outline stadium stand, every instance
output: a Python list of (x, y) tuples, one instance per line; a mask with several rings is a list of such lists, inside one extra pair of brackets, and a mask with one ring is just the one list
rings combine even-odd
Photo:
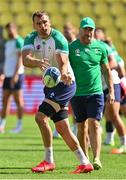
[(93, 8), (91, 3), (88, 1), (83, 1), (80, 3), (78, 3), (76, 10), (80, 17), (81, 16), (93, 16), (94, 15), (93, 12), (92, 8)]
[[(11, 4), (11, 13), (15, 15), (17, 14), (21, 14), (25, 13), (26, 8), (25, 7), (25, 3), (22, 1), (13, 1)], [(17, 7), (18, 7), (18, 8), (17, 9)]]
[(14, 18), (13, 15), (8, 12), (4, 13), (1, 13), (0, 18), (0, 24), (1, 26), (5, 26), (8, 22), (13, 21)]
[(63, 30), (63, 26), (68, 20), (72, 23), (78, 28), (80, 20), (83, 17), (88, 16), (92, 17), (95, 21), (97, 26), (99, 27), (103, 27), (108, 34), (118, 46), (117, 49), (121, 52), (121, 56), (125, 59), (126, 59), (125, 51), (126, 43), (125, 31), (126, 27), (125, 19), (126, 15), (126, 0), (99, 0), (101, 1), (95, 0), (60, 0), (36, 0), (38, 1), (32, 0), (3, 0), (5, 1), (0, 0), (0, 25), (4, 26), (4, 25), (10, 21), (15, 21), (20, 28), (20, 32), (22, 36), (26, 36), (26, 34), (32, 30), (31, 15), (34, 11), (42, 9), (47, 11), (51, 17), (52, 22), (53, 26), (57, 28), (61, 31)]
[(79, 28), (80, 18), (75, 14), (69, 14), (71, 15), (67, 15), (64, 19), (66, 20), (64, 20), (64, 24), (68, 22), (71, 22), (75, 27)]
[(76, 8), (73, 2), (72, 4), (72, 1), (67, 1), (69, 2), (65, 1), (67, 2), (62, 3), (60, 10), (61, 14), (65, 15), (65, 16), (76, 13)]
[(51, 20), (54, 28), (56, 27), (60, 30), (62, 31), (62, 26), (64, 23), (64, 18), (61, 14), (55, 13), (54, 12), (51, 16)]
[[(57, 3), (54, 1), (48, 1), (50, 2), (46, 2), (44, 5), (44, 9), (46, 9), (47, 13), (48, 11), (50, 15), (57, 14), (59, 11), (59, 7), (58, 3)], [(59, 15), (60, 15), (60, 14), (59, 13)]]
[(117, 17), (121, 15), (124, 15), (125, 13), (125, 9), (123, 3), (122, 3), (119, 1), (112, 3), (111, 1), (110, 8), (110, 12), (113, 16)]
[(30, 25), (28, 26), (30, 26), (32, 22), (31, 18), (25, 13), (21, 14), (23, 13), (18, 13), (14, 18), (14, 19), (16, 23), (17, 25), (18, 23), (18, 26), (22, 27)]
[(121, 16), (116, 17), (115, 22), (115, 24), (118, 30), (122, 30), (122, 29), (126, 28), (126, 23), (125, 22), (126, 18), (125, 15), (121, 15)]
[(3, 13), (9, 12), (10, 8), (9, 10), (9, 5), (8, 1), (2, 2), (1, 0), (0, 3), (0, 14), (5, 14)]
[(113, 27), (107, 28), (105, 29), (106, 33), (109, 37), (114, 37), (112, 38), (113, 40), (114, 43), (117, 39), (118, 35), (118, 33), (116, 29), (115, 26), (111, 26)]
[(99, 16), (98, 21), (98, 23), (100, 27), (104, 27), (105, 29), (112, 26), (113, 24), (113, 18), (110, 16), (106, 14), (106, 16), (102, 14), (103, 15)]
[(122, 29), (120, 35), (121, 38), (124, 43), (126, 43), (126, 29)]
[(42, 3), (39, 1), (28, 1), (28, 3), (26, 7), (27, 7), (27, 11), (25, 12), (29, 12), (27, 13), (31, 14), (35, 11), (43, 9), (43, 3)]
[(99, 17), (102, 15), (102, 16), (105, 15), (103, 16), (109, 15), (109, 11), (107, 3), (100, 1), (99, 1), (94, 4), (94, 8), (93, 9), (95, 14)]

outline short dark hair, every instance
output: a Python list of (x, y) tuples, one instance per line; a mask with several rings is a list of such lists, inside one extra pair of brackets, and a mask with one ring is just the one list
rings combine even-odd
[(96, 31), (100, 31), (98, 30), (105, 32), (105, 29), (102, 27), (98, 27), (94, 30)]
[(7, 29), (11, 27), (11, 26), (17, 28), (16, 24), (14, 22), (10, 22), (6, 24), (5, 28)]
[(49, 14), (45, 11), (37, 11), (33, 13), (32, 18), (33, 23), (34, 21), (34, 19), (37, 15), (37, 17), (41, 17), (41, 16), (45, 15), (49, 17)]

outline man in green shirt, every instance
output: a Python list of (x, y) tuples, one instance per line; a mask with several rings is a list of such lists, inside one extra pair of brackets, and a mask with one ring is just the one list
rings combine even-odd
[(102, 87), (101, 72), (101, 68), (107, 80), (109, 91), (108, 101), (113, 104), (114, 100), (114, 93), (113, 84), (110, 67), (109, 66), (106, 51), (103, 45), (98, 41), (94, 39), (94, 35), (95, 25), (94, 20), (89, 17), (87, 17), (82, 19), (80, 26), (79, 38), (70, 44), (69, 51), (69, 56), (71, 65), (73, 69), (77, 85), (75, 96), (71, 100), (73, 110), (77, 121), (78, 127), (78, 138), (82, 148), (88, 157), (87, 147), (88, 147), (87, 139), (89, 130), (89, 136), (91, 145), (93, 152), (93, 161), (94, 169), (100, 169), (102, 166), (100, 161), (101, 141), (100, 125), (100, 121), (102, 117), (104, 105), (104, 97)]

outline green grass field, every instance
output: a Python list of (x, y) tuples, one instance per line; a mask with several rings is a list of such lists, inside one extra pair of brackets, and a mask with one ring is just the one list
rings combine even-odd
[[(62, 139), (54, 139), (54, 154), (56, 165), (56, 169), (52, 172), (47, 172), (43, 174), (38, 174), (32, 173), (30, 169), (34, 166), (38, 164), (43, 158), (44, 154), (44, 149), (41, 143), (40, 135), (39, 130), (34, 120), (34, 115), (24, 115), (24, 129), (22, 133), (18, 134), (10, 134), (8, 131), (15, 126), (16, 116), (9, 116), (7, 120), (6, 133), (4, 134), (0, 134), (0, 179), (126, 179), (126, 154), (118, 155), (111, 155), (110, 153), (111, 147), (106, 146), (102, 145), (101, 159), (103, 167), (101, 170), (91, 172), (93, 173), (74, 175), (68, 173), (76, 168), (75, 167), (80, 164), (76, 159), (75, 155), (68, 148), (65, 144)], [(119, 146), (119, 140), (116, 134), (116, 145)], [(51, 123), (52, 128), (54, 128), (52, 121)], [(90, 151), (90, 156), (92, 159), (92, 154)], [(102, 123), (104, 123), (104, 119)]]

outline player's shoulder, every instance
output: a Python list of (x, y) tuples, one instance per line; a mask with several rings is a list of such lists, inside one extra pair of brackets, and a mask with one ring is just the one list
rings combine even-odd
[(98, 40), (95, 39), (93, 44), (103, 50), (107, 49), (106, 48), (106, 43), (102, 42), (104, 41)]
[(16, 39), (17, 42), (22, 42), (20, 43), (24, 42), (24, 38), (22, 36), (18, 35)]
[(26, 36), (24, 40), (24, 43), (25, 45), (30, 43), (34, 44), (34, 41), (37, 36), (38, 36), (38, 32), (37, 31), (33, 31), (28, 34)]
[(28, 33), (25, 38), (26, 39), (35, 39), (36, 36), (38, 36), (38, 32), (37, 31), (33, 31), (29, 33)]
[(15, 40), (16, 42), (16, 47), (21, 48), (23, 46), (24, 42), (24, 38), (21, 36), (19, 34)]
[(103, 41), (95, 39), (93, 40), (93, 44), (101, 46), (103, 46)]
[(24, 40), (24, 38), (20, 35), (18, 35), (16, 39), (17, 40)]
[(110, 47), (109, 46), (108, 44), (103, 41), (99, 40), (95, 40), (99, 43), (99, 46), (106, 48)]
[(67, 42), (67, 39), (65, 37), (59, 30), (52, 28), (52, 30), (51, 37), (54, 38), (55, 41)]
[(70, 43), (69, 44), (69, 48), (74, 48), (74, 47), (77, 48), (75, 47), (79, 47), (80, 42), (79, 39), (77, 39), (75, 40)]

